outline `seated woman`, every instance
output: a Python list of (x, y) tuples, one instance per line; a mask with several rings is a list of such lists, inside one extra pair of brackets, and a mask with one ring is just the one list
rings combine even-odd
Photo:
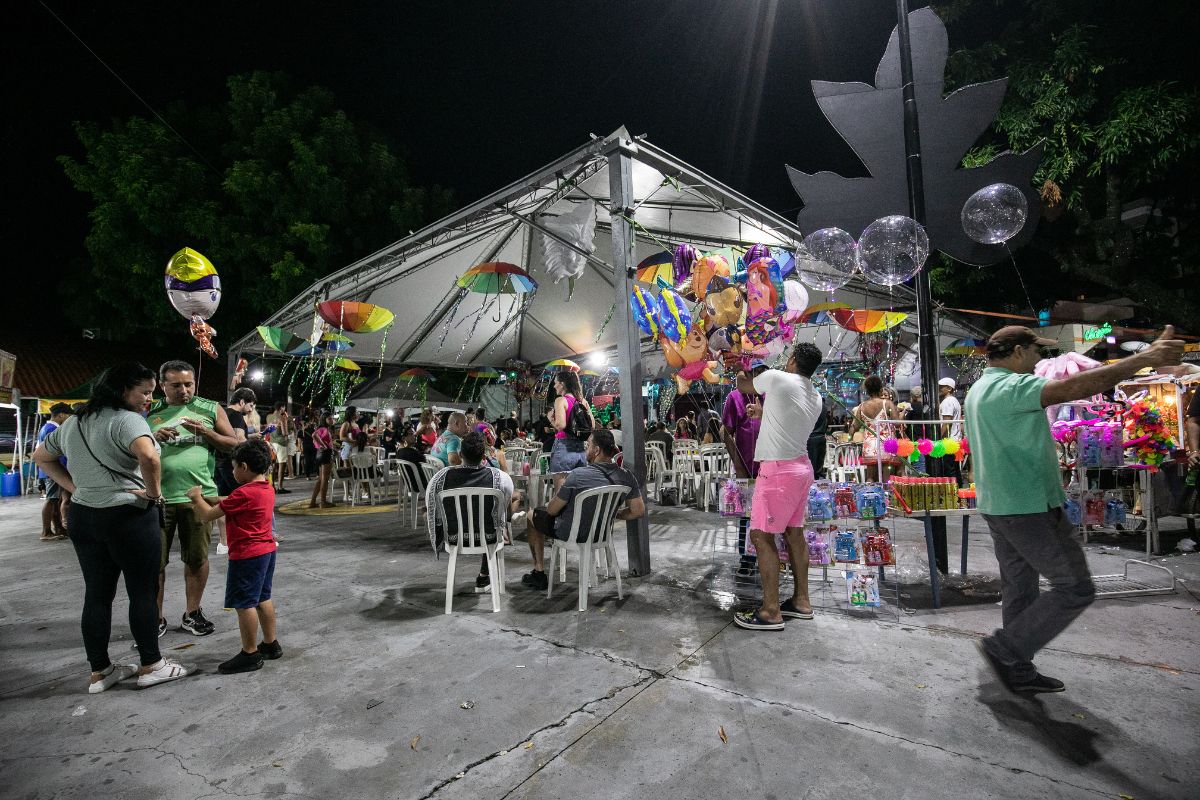
[[(867, 398), (851, 411), (851, 432), (853, 440), (862, 442), (862, 459), (864, 464), (870, 464), (872, 472), (877, 472), (877, 480), (884, 483), (900, 464), (899, 458), (883, 450), (882, 441), (895, 437), (894, 426), (882, 421), (900, 419), (900, 411), (893, 402), (886, 397), (883, 381), (876, 375), (871, 375), (864, 381), (862, 389)], [(882, 468), (877, 471), (876, 466), (881, 460)]]

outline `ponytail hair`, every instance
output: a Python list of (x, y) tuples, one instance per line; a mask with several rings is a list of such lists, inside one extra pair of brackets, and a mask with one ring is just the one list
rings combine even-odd
[(126, 410), (124, 399), (125, 392), (142, 382), (155, 380), (155, 372), (137, 362), (123, 362), (110, 367), (99, 376), (93, 385), (89, 399), (84, 403), (78, 412), (80, 418), (95, 414), (105, 409)]

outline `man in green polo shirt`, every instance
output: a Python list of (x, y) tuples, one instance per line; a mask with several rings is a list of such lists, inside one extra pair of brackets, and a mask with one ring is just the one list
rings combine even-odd
[(208, 553), (211, 536), (211, 523), (200, 520), (193, 510), (187, 491), (194, 486), (202, 486), (202, 494), (216, 502), (218, 494), (214, 476), (216, 450), (229, 451), (237, 444), (225, 411), (215, 402), (195, 396), (195, 371), (189, 363), (169, 360), (160, 367), (159, 382), (165, 396), (151, 407), (147, 421), (161, 448), (162, 492), (165, 504), (158, 600), (160, 637), (167, 626), (162, 612), (165, 592), (165, 572), (173, 540), (178, 532), (181, 560), (184, 564), (186, 607), (182, 620), (183, 629), (197, 636), (211, 635), (215, 626), (202, 614), (201, 601), (209, 574)]
[[(1065, 498), (1055, 446), (1044, 408), (1106, 392), (1144, 368), (1179, 364), (1183, 346), (1170, 325), (1148, 349), (1120, 361), (1053, 382), (1033, 375), (1034, 367), (1043, 356), (1042, 348), (1058, 346), (1056, 341), (1038, 338), (1032, 329), (1010, 325), (992, 334), (987, 345), (988, 366), (967, 394), (965, 418), (978, 495), (978, 509), (990, 528), (1001, 575), (1003, 626), (977, 645), (989, 666), (1007, 689), (1021, 693), (1062, 692), (1064, 683), (1039, 673), (1032, 662), (1034, 655), (1060, 633), (1094, 600), (1094, 589), (1084, 553), (1062, 508)], [(1048, 579), (1050, 591), (1039, 592), (1039, 575)]]

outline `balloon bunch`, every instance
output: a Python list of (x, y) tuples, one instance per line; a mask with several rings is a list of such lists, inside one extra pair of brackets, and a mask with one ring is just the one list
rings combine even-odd
[[(701, 253), (689, 244), (677, 246), (670, 262), (674, 288), (660, 278), (658, 295), (638, 286), (629, 298), (633, 317), (643, 333), (658, 340), (670, 365), (678, 371), (674, 377), (678, 393), (686, 393), (694, 381), (720, 383), (719, 360), (731, 352), (744, 360), (777, 358), (794, 336), (793, 324), (808, 306), (808, 291), (792, 273), (797, 261), (789, 254), (756, 243), (733, 266), (724, 253)], [(695, 301), (690, 309), (685, 296)]]
[(1126, 441), (1124, 447), (1133, 449), (1136, 462), (1155, 471), (1175, 449), (1176, 442), (1162, 416), (1157, 402), (1147, 397), (1134, 402), (1125, 412), (1124, 419)]
[(217, 311), (221, 297), (221, 283), (214, 266), (209, 259), (197, 251), (184, 247), (173, 255), (166, 266), (164, 281), (169, 301), (178, 313), (188, 320), (190, 333), (205, 354), (215, 359), (217, 352), (211, 341), (217, 332), (205, 322)]

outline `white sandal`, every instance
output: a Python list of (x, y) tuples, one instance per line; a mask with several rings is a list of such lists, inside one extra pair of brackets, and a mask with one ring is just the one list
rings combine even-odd
[(121, 681), (133, 676), (139, 671), (135, 665), (127, 664), (111, 664), (106, 671), (100, 673), (102, 677), (99, 681), (90, 682), (88, 688), (89, 693), (101, 693)]
[(159, 662), (158, 668), (149, 672), (140, 674), (137, 681), (138, 688), (145, 688), (184, 677), (192, 672), (191, 668), (165, 658)]

